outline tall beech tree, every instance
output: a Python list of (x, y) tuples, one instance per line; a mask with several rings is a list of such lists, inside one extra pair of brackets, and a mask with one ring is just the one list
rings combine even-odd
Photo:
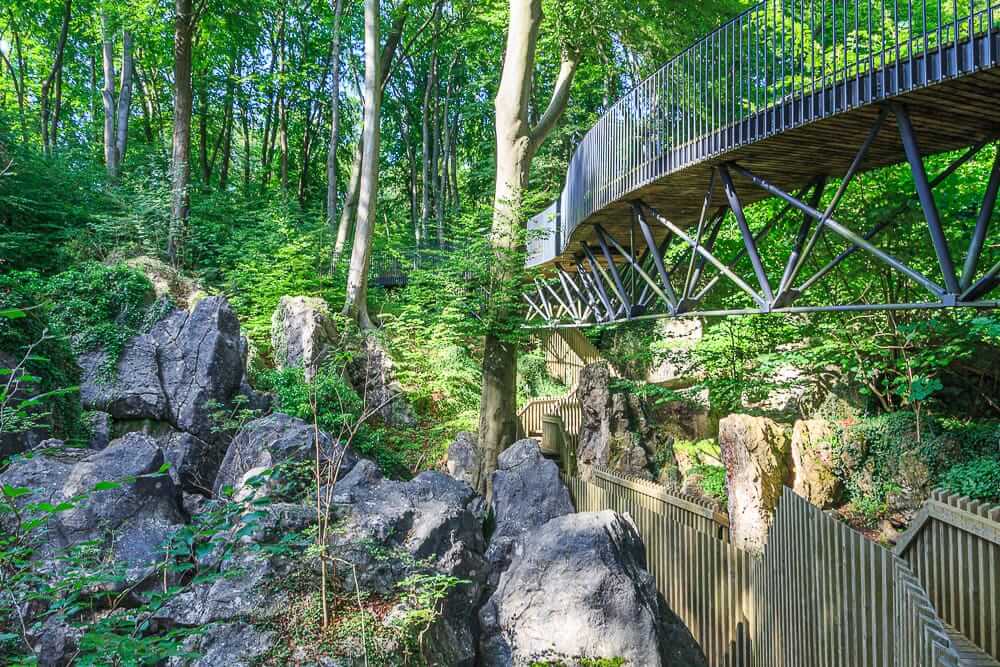
[(331, 61), (330, 130), (326, 167), (326, 210), (327, 220), (331, 230), (335, 227), (336, 206), (337, 200), (337, 151), (340, 134), (340, 91), (341, 31), (340, 26), (344, 0), (331, 0), (334, 18), (331, 53)]
[(122, 44), (122, 61), (120, 73), (120, 85), (116, 100), (115, 82), (116, 76), (114, 58), (114, 39), (106, 12), (102, 12), (100, 18), (102, 37), (102, 50), (104, 85), (102, 93), (104, 116), (104, 130), (103, 135), (105, 164), (108, 176), (111, 180), (118, 179), (121, 163), (124, 159), (127, 147), (129, 114), (131, 108), (132, 88), (134, 75), (133, 58), (133, 36), (129, 30), (124, 30)]
[[(506, 48), (499, 89), (495, 98), (496, 160), (495, 190), (490, 240), (494, 253), (491, 284), (501, 286), (509, 284), (523, 236), (524, 219), (523, 204), (532, 160), (566, 108), (573, 79), (580, 61), (579, 50), (563, 47), (559, 72), (547, 107), (535, 124), (530, 124), (529, 113), (535, 57), (543, 15), (541, 0), (510, 0)], [(481, 460), (477, 484), (478, 489), (490, 498), (492, 491), (492, 474), (496, 468), (498, 455), (517, 438), (516, 398), (516, 343), (505, 329), (517, 318), (504, 298), (494, 305), (493, 328), (485, 334), (483, 353), (483, 374), (480, 409), (479, 440)]]
[(171, 213), (167, 244), (167, 255), (172, 263), (177, 264), (183, 230), (188, 218), (190, 203), (190, 143), (193, 100), (192, 70), (194, 33), (199, 13), (204, 6), (204, 1), (199, 3), (197, 12), (192, 0), (175, 0), (174, 33), (174, 99), (171, 174)]
[(367, 310), (367, 272), (371, 250), (371, 240), (374, 227), (378, 190), (380, 131), (380, 112), (382, 93), (380, 59), (379, 29), (380, 13), (379, 0), (364, 0), (365, 45), (364, 50), (365, 68), (363, 133), (361, 139), (363, 148), (358, 193), (358, 209), (343, 314), (355, 320), (362, 329), (374, 328)]

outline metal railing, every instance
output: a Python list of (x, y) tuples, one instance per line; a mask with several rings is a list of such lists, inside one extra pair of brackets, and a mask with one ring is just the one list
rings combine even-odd
[(543, 264), (565, 250), (575, 228), (589, 216), (647, 184), (679, 169), (808, 122), (990, 65), (996, 61), (994, 40), (982, 43), (970, 38), (991, 31), (1000, 17), (998, 0), (763, 0), (692, 45), (611, 106), (583, 138), (570, 161), (561, 198), (529, 223), (529, 228), (542, 229), (557, 205), (556, 224), (549, 223), (549, 241), (537, 243), (527, 265)]

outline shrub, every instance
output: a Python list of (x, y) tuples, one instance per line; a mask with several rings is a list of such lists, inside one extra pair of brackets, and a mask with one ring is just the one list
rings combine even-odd
[[(72, 441), (80, 441), (87, 437), (81, 421), (81, 413), (78, 395), (72, 390), (79, 383), (79, 370), (67, 341), (49, 320), (44, 311), (37, 307), (36, 296), (27, 289), (17, 274), (0, 276), (0, 310), (9, 316), (0, 317), (0, 349), (13, 359), (12, 367), (20, 363), (27, 353), (30, 346), (34, 345), (31, 357), (26, 360), (23, 370), (31, 380), (29, 389), (30, 395), (47, 394), (37, 413), (33, 408), (31, 421), (39, 425), (47, 425), (52, 436)], [(13, 368), (6, 368), (6, 373), (0, 373), (0, 391), (4, 388)], [(23, 423), (10, 431), (19, 431), (30, 425)], [(3, 361), (0, 366), (7, 367)]]
[(311, 382), (306, 382), (302, 367), (292, 367), (279, 370), (267, 369), (255, 374), (254, 383), (258, 388), (274, 393), (277, 410), (311, 423), (313, 419), (312, 400), (314, 395), (316, 407), (316, 421), (320, 429), (337, 438), (360, 418), (363, 407), (361, 399), (342, 375), (333, 368), (326, 365), (318, 371)]
[(116, 361), (126, 341), (137, 334), (147, 330), (166, 312), (166, 306), (150, 310), (153, 299), (152, 286), (143, 274), (122, 264), (110, 266), (91, 261), (82, 263), (41, 282), (38, 287), (38, 292), (48, 300), (51, 318), (61, 330), (69, 334), (72, 347), (77, 354), (100, 347), (107, 351), (109, 359)]
[(942, 475), (941, 486), (950, 491), (980, 501), (995, 503), (1000, 503), (1000, 458), (983, 457), (952, 466)]
[(688, 474), (696, 478), (699, 486), (705, 495), (720, 502), (724, 505), (728, 503), (728, 498), (726, 488), (726, 470), (724, 467), (707, 465), (697, 465), (692, 467)]

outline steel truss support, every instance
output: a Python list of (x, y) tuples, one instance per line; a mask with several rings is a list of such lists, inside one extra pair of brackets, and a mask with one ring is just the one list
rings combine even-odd
[[(593, 226), (594, 248), (582, 241), (571, 266), (557, 263), (553, 277), (535, 281), (533, 293), (523, 295), (532, 315), (550, 326), (580, 326), (662, 317), (733, 315), (774, 312), (794, 313), (918, 309), (957, 307), (996, 308), (1000, 301), (987, 299), (1000, 285), (1000, 261), (983, 271), (980, 267), (1000, 189), (1000, 147), (999, 143), (966, 251), (954, 256), (934, 194), (937, 186), (997, 138), (980, 140), (931, 179), (921, 157), (919, 142), (905, 106), (893, 103), (882, 109), (827, 204), (822, 207), (828, 178), (819, 175), (795, 194), (788, 193), (747, 166), (733, 161), (712, 168), (696, 229), (686, 230), (644, 200), (630, 201), (633, 233), (623, 242), (598, 223)], [(915, 184), (915, 194), (862, 235), (834, 217), (846, 191), (864, 167), (868, 153), (891, 112), (895, 118), (901, 144)], [(905, 303), (796, 305), (797, 300), (860, 250), (928, 293), (929, 299)], [(919, 203), (933, 254), (931, 274), (878, 246), (872, 239), (899, 222), (913, 203)], [(738, 175), (741, 188), (753, 186), (784, 202), (783, 208), (755, 232), (751, 229), (735, 179)], [(817, 258), (819, 242), (825, 235), (847, 245), (800, 282), (804, 269)], [(725, 304), (742, 294), (751, 304), (746, 307), (708, 307), (706, 297), (722, 284), (731, 286)], [(742, 247), (730, 259), (721, 258), (715, 246), (726, 224), (732, 225), (728, 238), (740, 238)], [(760, 249), (767, 242), (772, 265), (776, 247), (784, 258), (772, 280)], [(792, 212), (802, 216), (793, 235), (772, 233)], [(721, 187), (721, 200), (715, 188)]]

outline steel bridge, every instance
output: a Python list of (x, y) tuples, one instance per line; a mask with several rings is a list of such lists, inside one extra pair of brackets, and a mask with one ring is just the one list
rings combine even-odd
[[(653, 317), (956, 307), (996, 308), (993, 290), (1000, 281), (1000, 240), (990, 236), (1000, 178), (1000, 150), (974, 196), (955, 211), (940, 195), (944, 180), (994, 145), (1000, 133), (1000, 0), (764, 0), (690, 46), (608, 109), (576, 147), (560, 198), (528, 221), (527, 265), (541, 270), (524, 298), (534, 323), (545, 327), (594, 325)], [(865, 172), (902, 163), (909, 165), (905, 200), (866, 221), (843, 219), (845, 196), (856, 191)], [(881, 291), (895, 298), (874, 298), (871, 290), (853, 296), (831, 281), (843, 272), (860, 270), (896, 287)]]

